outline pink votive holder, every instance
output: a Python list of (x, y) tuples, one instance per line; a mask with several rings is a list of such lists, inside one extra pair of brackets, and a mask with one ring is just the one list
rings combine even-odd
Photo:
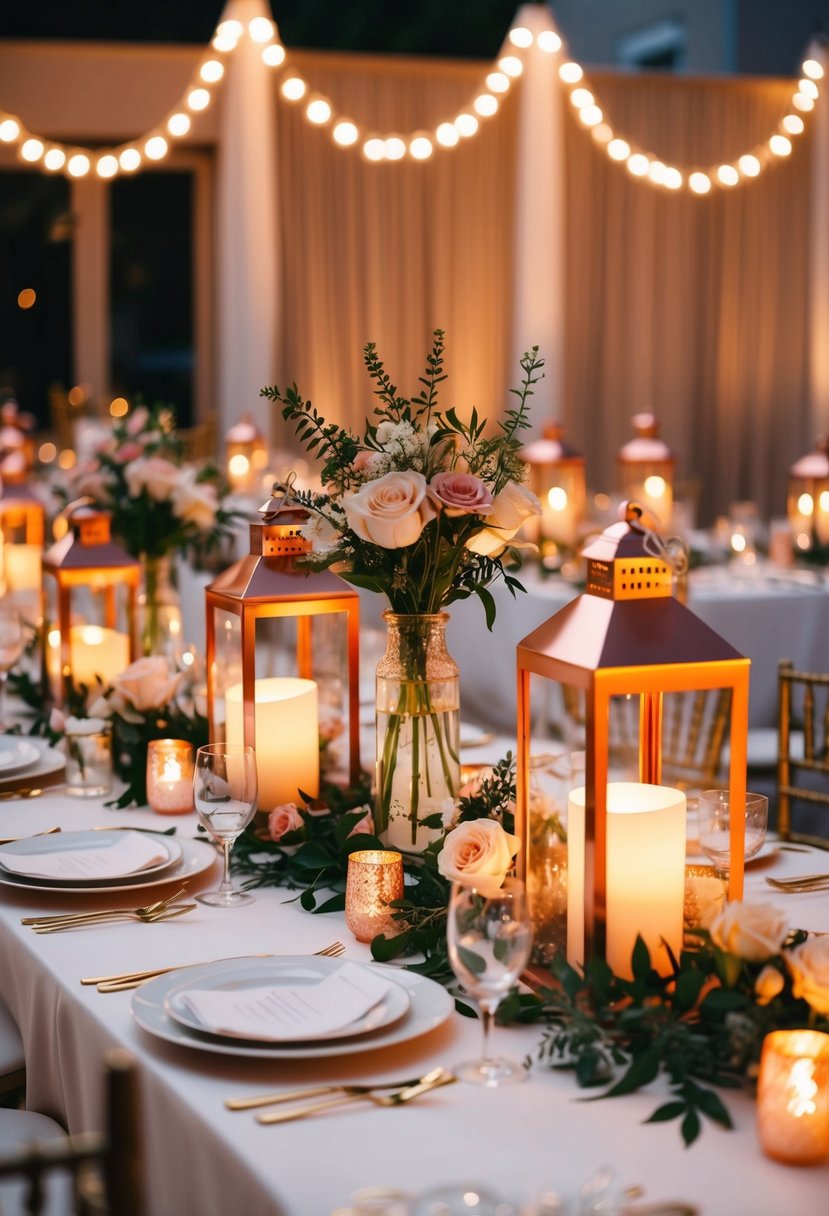
[(346, 888), (345, 917), (347, 927), (359, 941), (367, 942), (394, 927), (390, 902), (402, 898), (404, 890), (402, 855), (398, 852), (377, 850), (364, 850), (351, 853), (349, 857)]
[(152, 740), (148, 745), (146, 779), (147, 799), (150, 807), (155, 813), (175, 815), (191, 812), (194, 808), (193, 783), (194, 759), (193, 747), (188, 741), (173, 739)]

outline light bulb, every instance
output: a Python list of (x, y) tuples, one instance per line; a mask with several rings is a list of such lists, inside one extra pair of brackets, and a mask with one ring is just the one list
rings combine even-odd
[(29, 138), (23, 144), (21, 148), (21, 157), (28, 162), (34, 162), (38, 160), (43, 156), (44, 150), (44, 146), (43, 142), (35, 138)]
[(191, 122), (189, 116), (181, 112), (177, 112), (170, 117), (167, 122), (167, 129), (170, 134), (175, 137), (180, 137), (185, 135), (190, 130)]
[(219, 60), (209, 60), (202, 64), (199, 74), (201, 79), (207, 83), (216, 83), (221, 79), (224, 73), (224, 66)]
[(396, 161), (402, 159), (406, 151), (406, 146), (403, 140), (397, 136), (389, 136), (384, 141), (384, 157), (389, 160)]
[(801, 515), (812, 515), (814, 508), (814, 504), (812, 495), (808, 493), (804, 493), (799, 496), (797, 503), (798, 511)]
[(367, 159), (374, 162), (378, 162), (383, 160), (385, 156), (384, 145), (384, 140), (376, 137), (367, 140), (363, 146), (363, 153)]
[(805, 123), (798, 115), (788, 114), (782, 119), (782, 125), (785, 131), (791, 135), (797, 135), (802, 134), (805, 128)]
[(618, 138), (614, 138), (607, 144), (607, 151), (612, 160), (617, 161), (621, 161), (625, 160), (629, 157), (631, 150), (629, 144), (624, 139)]
[(59, 171), (63, 166), (66, 159), (66, 154), (61, 148), (54, 147), (48, 149), (44, 156), (44, 166), (51, 171)]
[(430, 158), (433, 153), (433, 145), (431, 140), (425, 136), (417, 136), (409, 142), (409, 153), (414, 159), (422, 161)]
[(562, 40), (556, 32), (548, 29), (540, 31), (536, 38), (536, 44), (540, 50), (548, 54), (555, 54), (562, 48)]
[(459, 133), (454, 124), (447, 122), (443, 122), (438, 127), (436, 131), (436, 139), (443, 147), (455, 147), (459, 141), (460, 137)]
[(138, 169), (141, 163), (141, 156), (139, 151), (134, 148), (127, 148), (122, 151), (119, 156), (119, 162), (121, 169), (127, 172), (132, 172)]
[(532, 33), (528, 28), (522, 26), (512, 27), (509, 33), (509, 40), (513, 45), (522, 49), (528, 48), (533, 45), (534, 37)]
[(164, 158), (168, 151), (168, 144), (166, 139), (161, 136), (152, 136), (144, 143), (144, 153), (150, 160), (160, 160)]
[(473, 103), (473, 107), (478, 114), (483, 117), (489, 117), (494, 115), (500, 106), (497, 98), (491, 94), (485, 93), (476, 97)]
[(344, 147), (353, 145), (357, 141), (359, 134), (357, 126), (349, 120), (342, 120), (335, 125), (332, 134), (336, 143)]
[(739, 182), (739, 172), (733, 165), (723, 164), (718, 167), (717, 171), (717, 178), (721, 185), (728, 187), (733, 187)]
[(584, 126), (592, 127), (600, 123), (603, 117), (601, 109), (596, 105), (590, 105), (583, 108), (579, 111), (579, 119)]
[(221, 53), (228, 53), (234, 51), (239, 40), (227, 34), (221, 34), (217, 33), (212, 40), (212, 45), (213, 49)]
[(474, 135), (478, 129), (478, 122), (474, 115), (466, 113), (461, 113), (455, 120), (454, 124), (456, 129), (461, 136), (468, 138)]
[(281, 85), (281, 91), (286, 100), (293, 101), (300, 100), (305, 94), (307, 90), (307, 86), (305, 82), (301, 77), (293, 76), (284, 80)]
[(19, 123), (14, 119), (8, 118), (0, 122), (0, 141), (7, 143), (12, 143), (19, 137), (21, 129)]
[(758, 176), (762, 168), (760, 160), (752, 154), (745, 154), (740, 157), (738, 162), (739, 168), (743, 175), (749, 177), (754, 177)]
[(787, 156), (791, 153), (792, 149), (791, 141), (785, 135), (775, 134), (769, 139), (769, 148), (774, 155), (782, 157)]
[(583, 77), (583, 70), (578, 63), (571, 61), (562, 64), (559, 70), (560, 79), (565, 83), (570, 84), (577, 84)]
[(275, 32), (273, 24), (268, 18), (259, 16), (252, 19), (248, 25), (248, 34), (253, 42), (261, 44), (268, 42), (273, 38)]
[(98, 176), (104, 179), (108, 179), (114, 177), (117, 173), (119, 169), (118, 159), (113, 154), (107, 154), (100, 157), (96, 164), (96, 172)]
[(572, 90), (570, 94), (570, 102), (578, 109), (594, 104), (595, 98), (588, 88), (578, 87)]
[(613, 138), (613, 129), (606, 123), (603, 122), (592, 128), (591, 135), (594, 141), (600, 144), (608, 144)]
[(821, 79), (824, 74), (824, 70), (820, 62), (811, 58), (804, 61), (802, 65), (802, 70), (805, 76), (814, 80)]
[(639, 153), (633, 153), (627, 160), (627, 169), (633, 175), (639, 177), (643, 177), (647, 175), (649, 167), (649, 158), (643, 154)]
[(279, 43), (273, 43), (262, 49), (262, 58), (265, 64), (270, 67), (278, 67), (284, 62), (286, 55), (284, 47)]
[(813, 99), (802, 93), (798, 92), (793, 95), (792, 102), (795, 108), (803, 112), (810, 112), (814, 107), (814, 103)]
[(681, 188), (683, 184), (683, 175), (677, 168), (669, 166), (664, 169), (663, 184), (667, 189), (673, 190), (677, 190)]
[(515, 78), (520, 77), (523, 71), (523, 63), (520, 58), (512, 55), (507, 55), (498, 60), (498, 68), (510, 78)]
[(568, 502), (568, 496), (566, 491), (563, 487), (555, 486), (548, 491), (547, 498), (548, 504), (553, 511), (562, 511), (566, 509)]
[(510, 78), (503, 72), (499, 71), (489, 72), (486, 78), (486, 84), (488, 89), (493, 93), (504, 93), (508, 91), (510, 87)]
[(663, 185), (666, 171), (666, 166), (662, 162), (655, 160), (650, 163), (648, 169), (648, 177), (655, 185)]
[(208, 90), (203, 88), (197, 88), (190, 91), (187, 97), (187, 104), (190, 109), (197, 112), (205, 110), (209, 104), (210, 100), (210, 94)]
[(689, 186), (693, 192), (699, 195), (707, 194), (711, 188), (711, 181), (708, 175), (702, 172), (694, 172), (689, 176), (688, 181)]
[(306, 116), (310, 122), (316, 125), (325, 125), (330, 119), (332, 115), (332, 111), (331, 106), (327, 100), (323, 98), (315, 98), (310, 101), (305, 109)]
[(86, 176), (90, 170), (91, 164), (90, 159), (85, 153), (77, 153), (69, 157), (66, 166), (67, 171), (72, 177), (79, 178)]
[(241, 22), (235, 19), (229, 19), (220, 23), (217, 28), (217, 35), (232, 39), (236, 42), (241, 38), (244, 32), (244, 28)]
[(802, 94), (815, 100), (819, 97), (819, 92), (818, 87), (812, 79), (807, 78), (799, 80), (799, 92)]

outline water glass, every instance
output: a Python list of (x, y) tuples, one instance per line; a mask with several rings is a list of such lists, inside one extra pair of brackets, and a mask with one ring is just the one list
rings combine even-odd
[[(75, 797), (97, 797), (110, 793), (112, 785), (112, 742), (109, 727), (102, 724), (91, 726), (89, 730), (66, 731), (66, 752), (65, 771), (66, 793)], [(83, 726), (83, 720), (78, 721), (79, 728)]]
[(193, 781), (195, 808), (200, 820), (212, 838), (222, 845), (224, 864), (222, 881), (219, 890), (196, 896), (198, 902), (217, 907), (234, 907), (254, 901), (250, 893), (234, 890), (230, 874), (230, 856), (233, 845), (252, 819), (256, 810), (258, 793), (255, 751), (249, 746), (218, 743), (199, 747)]
[[(713, 863), (720, 877), (727, 877), (730, 869), (730, 851), (731, 807), (730, 790), (707, 790), (700, 794), (698, 814), (700, 847)], [(745, 861), (756, 856), (766, 839), (768, 816), (768, 797), (748, 792), (745, 797)]]

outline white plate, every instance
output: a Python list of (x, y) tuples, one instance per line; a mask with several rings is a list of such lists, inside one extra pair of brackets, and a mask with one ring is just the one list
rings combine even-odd
[[(754, 857), (745, 860), (745, 866), (761, 865), (773, 859), (780, 852), (780, 846), (778, 842), (773, 840), (766, 840)], [(714, 863), (703, 851), (697, 840), (689, 839), (687, 842), (686, 865), (705, 865), (713, 867)]]
[[(35, 737), (27, 737), (25, 742), (35, 748), (38, 753), (38, 757), (31, 766), (25, 769), (25, 781), (28, 786), (35, 786), (45, 778), (60, 772), (65, 767), (65, 756), (63, 752), (49, 745), (48, 740)], [(20, 776), (12, 775), (7, 768), (0, 771), (0, 792), (20, 786)]]
[(495, 737), (494, 733), (469, 723), (460, 722), (460, 735), (459, 744), (462, 749), (484, 746), (492, 742)]
[(4, 776), (25, 771), (37, 764), (41, 756), (41, 750), (35, 746), (29, 740), (14, 736), (0, 736), (0, 776)]
[(204, 842), (181, 840), (182, 860), (178, 865), (166, 869), (161, 873), (149, 878), (139, 876), (133, 882), (121, 882), (103, 887), (77, 886), (53, 886), (30, 879), (22, 880), (0, 869), (0, 884), (17, 889), (34, 890), (42, 894), (49, 892), (63, 894), (106, 894), (123, 891), (132, 891), (186, 881), (208, 870), (218, 859), (219, 855), (213, 846)]
[(53, 879), (33, 873), (29, 874), (5, 868), (3, 861), (3, 855), (29, 856), (93, 848), (97, 849), (113, 847), (118, 843), (120, 833), (114, 830), (107, 832), (87, 830), (24, 838), (0, 847), (0, 874), (29, 881), (45, 887), (61, 889), (83, 887), (92, 890), (102, 888), (109, 889), (116, 885), (126, 883), (132, 885), (160, 875), (181, 863), (182, 847), (180, 843), (162, 834), (146, 833), (165, 854), (164, 859), (139, 871), (133, 871), (112, 877), (87, 879)]
[[(384, 969), (384, 975), (407, 992), (411, 1001), (409, 1012), (396, 1024), (367, 1036), (328, 1043), (301, 1043), (295, 1046), (263, 1044), (252, 1044), (247, 1041), (225, 1041), (203, 1033), (193, 1031), (170, 1018), (164, 1008), (165, 999), (181, 984), (180, 974), (173, 972), (146, 983), (136, 990), (132, 999), (131, 1010), (133, 1018), (142, 1029), (168, 1042), (210, 1053), (250, 1058), (291, 1060), (330, 1057), (376, 1050), (401, 1043), (428, 1033), (444, 1023), (453, 1012), (454, 1004), (446, 990), (432, 980), (404, 970)], [(188, 982), (196, 983), (203, 977), (211, 975), (218, 964), (207, 964), (202, 967), (188, 967)], [(249, 965), (251, 960), (242, 959), (221, 964), (228, 974), (232, 965)]]
[(226, 991), (287, 985), (313, 985), (341, 968), (346, 960), (323, 957), (302, 958), (288, 957), (254, 961), (228, 969), (228, 963), (217, 963), (212, 974), (195, 981), (190, 977), (166, 996), (163, 1006), (169, 1017), (192, 1030), (221, 1039), (240, 1039), (264, 1043), (288, 1045), (293, 1043), (353, 1038), (374, 1032), (400, 1020), (410, 1009), (410, 997), (403, 988), (394, 983), (385, 997), (362, 1017), (347, 1025), (322, 1036), (304, 1035), (277, 1036), (264, 1034), (243, 1034), (212, 1028), (201, 1023), (188, 1007), (184, 998), (187, 992), (195, 990)]

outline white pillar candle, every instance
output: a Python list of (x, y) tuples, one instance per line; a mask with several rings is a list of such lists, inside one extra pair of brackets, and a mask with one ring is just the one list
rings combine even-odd
[[(654, 966), (664, 975), (671, 969), (663, 938), (677, 957), (682, 949), (686, 838), (686, 800), (682, 791), (662, 786), (620, 782), (607, 785), (607, 907), (606, 958), (615, 974), (631, 978), (631, 954), (638, 934), (649, 948)], [(567, 956), (570, 963), (579, 967), (584, 961), (585, 788), (570, 792), (568, 828), (568, 915)]]
[[(259, 792), (258, 809), (268, 810), (282, 803), (299, 801), (298, 789), (315, 798), (319, 789), (319, 734), (317, 685), (314, 681), (287, 677), (274, 677), (256, 680), (254, 686), (255, 712), (255, 743)], [(226, 688), (226, 736), (228, 744), (244, 744), (242, 683)]]
[(764, 1154), (789, 1164), (811, 1165), (829, 1158), (829, 1035), (808, 1029), (770, 1032), (763, 1041), (757, 1097), (758, 1134)]
[(6, 543), (3, 548), (4, 558), (4, 575), (8, 591), (12, 592), (41, 590), (41, 559), (44, 546), (36, 544), (21, 544)]
[[(111, 684), (112, 678), (125, 670), (130, 662), (130, 647), (128, 635), (115, 630), (94, 625), (78, 625), (70, 627), (70, 660), (72, 680), (76, 687), (83, 683), (91, 689), (96, 686), (96, 677), (100, 677), (105, 686)], [(57, 685), (60, 677), (60, 630), (52, 629), (48, 636), (47, 668), (52, 684)]]

